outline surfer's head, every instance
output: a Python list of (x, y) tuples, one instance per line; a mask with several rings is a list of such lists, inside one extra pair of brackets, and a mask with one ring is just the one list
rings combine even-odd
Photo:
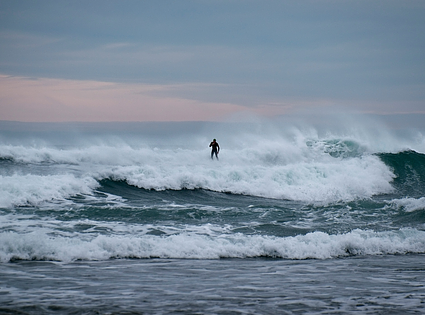
[(216, 140), (217, 139), (213, 139), (214, 143)]

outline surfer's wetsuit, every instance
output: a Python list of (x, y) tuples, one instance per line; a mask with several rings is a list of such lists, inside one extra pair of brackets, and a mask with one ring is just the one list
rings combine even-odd
[(211, 158), (212, 160), (215, 153), (216, 159), (218, 159), (218, 154), (220, 149), (219, 145), (216, 141), (216, 139), (215, 139), (210, 143), (209, 147), (212, 147), (211, 156)]

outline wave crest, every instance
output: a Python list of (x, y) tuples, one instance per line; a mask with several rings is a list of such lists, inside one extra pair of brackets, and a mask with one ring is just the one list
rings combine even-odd
[(113, 258), (141, 258), (211, 259), (230, 258), (253, 258), (264, 257), (288, 259), (327, 259), (340, 257), (390, 254), (425, 253), (425, 232), (412, 229), (403, 229), (396, 231), (378, 232), (358, 230), (343, 234), (332, 235), (321, 232), (313, 232), (308, 234), (282, 238), (269, 236), (235, 234), (231, 235), (225, 234), (213, 237), (205, 235), (199, 235), (184, 233), (165, 236), (158, 236), (148, 235), (134, 236), (100, 235), (90, 239), (62, 237), (54, 237), (38, 232), (23, 234), (8, 232), (1, 233), (0, 260), (4, 262), (15, 260), (54, 260), (68, 262), (78, 260), (105, 260)]

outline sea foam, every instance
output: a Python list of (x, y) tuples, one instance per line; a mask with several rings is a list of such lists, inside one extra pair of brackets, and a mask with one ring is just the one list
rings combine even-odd
[[(286, 199), (309, 202), (330, 202), (351, 200), (391, 192), (394, 173), (375, 155), (360, 151), (351, 156), (335, 156), (329, 152), (330, 143), (326, 147), (300, 142), (296, 139), (292, 141), (282, 139), (262, 140), (240, 148), (227, 148), (223, 145), (219, 155), (220, 161), (210, 160), (208, 147), (193, 149), (145, 147), (136, 147), (120, 144), (114, 146), (96, 145), (80, 148), (27, 147), (17, 146), (6, 146), (2, 148), (3, 159), (8, 159), (15, 163), (21, 163), (29, 174), (14, 174), (10, 176), (3, 175), (0, 187), (0, 206), (7, 206), (66, 198), (76, 194), (89, 194), (100, 185), (95, 183), (105, 179), (122, 181), (139, 188), (161, 190), (202, 189), (271, 198)], [(49, 175), (35, 175), (37, 168), (42, 166)]]
[(54, 260), (68, 262), (78, 260), (104, 260), (114, 258), (161, 258), (194, 259), (245, 258), (267, 257), (289, 259), (324, 259), (351, 256), (417, 253), (425, 253), (425, 232), (414, 229), (403, 229), (396, 231), (376, 232), (364, 230), (354, 230), (348, 233), (332, 235), (322, 232), (316, 232), (290, 237), (278, 237), (257, 235), (227, 234), (214, 236), (202, 235), (197, 235), (185, 232), (166, 236), (140, 235), (98, 235), (91, 238), (85, 237), (69, 237), (51, 236), (41, 230), (25, 234), (20, 234), (13, 232), (6, 232), (0, 233), (0, 260), (4, 262), (15, 260)]
[(44, 202), (62, 200), (80, 194), (91, 194), (94, 189), (99, 186), (98, 182), (93, 178), (88, 176), (82, 177), (78, 177), (72, 174), (52, 175), (37, 175), (29, 174), (21, 175), (15, 174), (10, 176), (4, 176), (0, 175), (0, 208), (6, 208), (14, 206), (37, 205)]
[[(26, 144), (0, 143), (0, 162), (5, 165), (0, 186), (0, 208), (65, 199), (80, 194), (93, 194), (104, 179), (123, 181), (137, 188), (160, 190), (202, 189), (271, 198), (301, 201), (310, 203), (319, 202), (329, 203), (362, 199), (393, 192), (394, 173), (392, 168), (385, 164), (376, 153), (403, 149), (408, 144), (380, 127), (361, 128), (361, 124), (335, 132), (320, 132), (312, 128), (299, 128), (289, 125), (280, 126), (275, 123), (214, 124), (221, 148), (218, 161), (210, 159), (209, 139), (204, 135), (208, 132), (202, 129), (200, 134), (168, 131), (160, 136), (153, 136), (146, 132), (138, 137), (133, 133), (119, 137), (99, 133), (85, 137), (81, 135), (74, 140), (55, 145), (50, 144), (46, 141), (21, 142)], [(175, 125), (179, 128), (187, 125)], [(422, 143), (416, 139), (413, 143)]]

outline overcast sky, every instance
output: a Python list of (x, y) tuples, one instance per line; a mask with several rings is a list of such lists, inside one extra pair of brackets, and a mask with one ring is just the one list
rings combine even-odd
[(425, 113), (425, 1), (421, 0), (295, 0), (291, 1), (209, 0), (154, 1), (130, 0), (114, 1), (0, 0), (0, 120), (37, 121), (119, 121), (214, 120), (240, 113), (250, 113), (269, 116), (289, 114), (299, 111), (350, 111), (360, 113), (387, 114)]

